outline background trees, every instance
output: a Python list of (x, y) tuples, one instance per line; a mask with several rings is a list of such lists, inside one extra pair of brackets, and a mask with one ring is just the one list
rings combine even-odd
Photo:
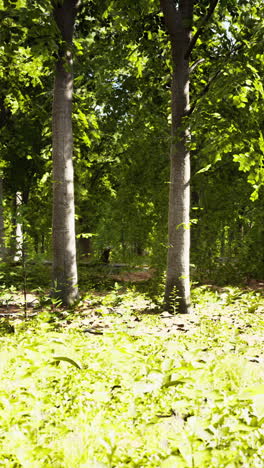
[[(170, 78), (172, 70), (168, 37), (158, 1), (116, 2), (83, 2), (77, 19), (73, 45), (75, 57), (75, 89), (73, 103), (76, 225), (79, 257), (97, 259), (105, 246), (111, 246), (113, 259), (148, 262), (164, 271), (167, 251), (167, 203), (169, 182), (170, 110)], [(191, 73), (191, 104), (188, 122), (193, 137), (186, 147), (192, 156), (191, 203), (191, 261), (193, 278), (197, 280), (236, 281), (251, 275), (262, 277), (263, 265), (259, 251), (263, 241), (262, 213), (263, 207), (263, 84), (263, 14), (260, 3), (223, 1), (202, 31), (192, 52)], [(54, 68), (61, 44), (53, 25), (50, 2), (4, 2), (1, 8), (1, 48), (0, 52), (1, 90), (0, 129), (5, 229), (7, 248), (11, 246), (14, 216), (14, 201), (17, 191), (23, 192), (23, 212), (29, 255), (42, 254), (49, 259), (51, 254), (51, 135), (52, 82)], [(209, 2), (194, 2), (193, 35), (210, 8)], [(181, 229), (183, 235), (189, 235), (189, 230)]]

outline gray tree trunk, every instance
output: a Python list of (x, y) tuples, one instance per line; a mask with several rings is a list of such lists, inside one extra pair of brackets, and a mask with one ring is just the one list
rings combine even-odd
[(190, 135), (186, 121), (189, 109), (189, 60), (185, 55), (189, 45), (191, 37), (192, 9), (192, 0), (181, 0), (177, 9), (173, 0), (160, 0), (161, 7), (164, 17), (167, 30), (169, 34), (171, 46), (173, 71), (171, 94), (172, 123), (171, 134), (170, 169), (169, 207), (168, 218), (168, 247), (166, 281), (164, 304), (166, 310), (182, 313), (188, 313), (190, 309), (190, 281), (189, 277), (190, 267), (190, 221), (189, 217), (190, 203), (190, 155), (188, 147)]
[(53, 104), (53, 122), (52, 127), (53, 143), (53, 279), (55, 294), (65, 305), (73, 304), (78, 297), (76, 251), (75, 226), (74, 183), (74, 175), (72, 155), (73, 151), (72, 116), (73, 79), (72, 62), (72, 42), (75, 19), (79, 3), (78, 0), (66, 0), (62, 2), (53, 1), (55, 20), (62, 37), (63, 43), (60, 47), (59, 57), (56, 64)]

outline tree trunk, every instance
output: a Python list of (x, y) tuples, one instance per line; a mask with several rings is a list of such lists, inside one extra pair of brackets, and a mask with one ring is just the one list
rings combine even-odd
[(72, 65), (72, 42), (75, 19), (78, 7), (78, 0), (65, 0), (62, 4), (56, 1), (53, 2), (55, 20), (62, 37), (63, 43), (60, 47), (59, 57), (56, 64), (54, 90), (52, 135), (53, 133), (53, 279), (55, 294), (66, 306), (75, 302), (78, 296), (75, 230), (74, 180), (74, 176), (72, 154), (73, 150), (72, 119), (73, 76)]
[(190, 309), (190, 281), (189, 277), (190, 265), (190, 221), (189, 217), (190, 203), (190, 155), (188, 147), (190, 135), (186, 120), (189, 109), (189, 59), (185, 56), (188, 49), (191, 37), (192, 9), (192, 0), (181, 0), (177, 9), (173, 0), (160, 0), (161, 8), (163, 12), (166, 26), (170, 37), (173, 69), (171, 99), (172, 118), (170, 164), (170, 179), (168, 225), (168, 247), (166, 281), (164, 304), (166, 310), (182, 313), (188, 313)]
[(5, 256), (6, 251), (5, 248), (5, 240), (4, 221), (3, 201), (3, 179), (0, 175), (0, 259), (3, 259)]
[(23, 251), (23, 241), (24, 243), (23, 234), (23, 225), (21, 217), (22, 215), (21, 210), (23, 202), (23, 197), (21, 192), (16, 192), (16, 216), (15, 237), (15, 246), (14, 261), (17, 262), (21, 260), (22, 259)]

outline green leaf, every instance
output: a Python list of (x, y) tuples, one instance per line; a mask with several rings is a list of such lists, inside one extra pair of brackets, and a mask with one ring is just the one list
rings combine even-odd
[(53, 359), (54, 361), (58, 362), (62, 361), (67, 362), (72, 365), (79, 369), (83, 369), (82, 368), (81, 364), (71, 358), (70, 358), (66, 356), (54, 356)]
[(187, 380), (183, 379), (178, 379), (176, 380), (170, 380), (162, 385), (163, 388), (168, 388), (172, 386), (176, 386), (180, 384), (185, 382)]
[(208, 171), (212, 166), (212, 164), (209, 164), (207, 165), (195, 173), (195, 175), (203, 173)]

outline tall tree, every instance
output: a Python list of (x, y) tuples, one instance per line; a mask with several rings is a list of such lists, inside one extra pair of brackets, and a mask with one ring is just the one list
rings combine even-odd
[(0, 173), (0, 259), (5, 257), (5, 242), (4, 223), (3, 202), (3, 179), (1, 175)]
[(190, 55), (205, 25), (214, 11), (218, 0), (213, 0), (195, 35), (191, 37), (193, 17), (193, 0), (179, 0), (176, 5), (175, 0), (160, 0), (160, 4), (164, 17), (166, 28), (170, 39), (172, 59), (171, 111), (172, 117), (170, 160), (171, 164), (170, 171), (170, 180), (168, 226), (168, 243), (167, 266), (165, 296), (164, 300), (166, 309), (174, 311), (176, 306), (179, 313), (188, 313), (190, 309), (190, 281), (189, 277), (190, 263), (190, 220), (189, 216), (190, 206), (190, 154), (189, 147), (190, 133), (187, 122), (190, 109), (189, 100), (189, 83), (190, 67), (189, 63)]
[(74, 176), (72, 154), (73, 150), (72, 117), (73, 78), (72, 61), (72, 44), (75, 20), (80, 2), (76, 0), (65, 0), (61, 2), (53, 0), (53, 10), (54, 18), (61, 35), (61, 40), (59, 45), (58, 58), (56, 64), (53, 104), (53, 122), (52, 126), (53, 140), (53, 280), (57, 295), (65, 305), (71, 304), (78, 298), (75, 228), (74, 185)]
[(189, 212), (190, 208), (190, 153), (188, 148), (189, 130), (184, 123), (184, 118), (188, 115), (189, 105), (189, 56), (185, 56), (190, 43), (191, 35), (193, 1), (189, 0), (181, 0), (177, 9), (174, 0), (159, 0), (163, 12), (166, 26), (170, 38), (172, 57), (172, 65), (173, 69), (171, 91), (171, 105), (172, 117), (170, 162), (171, 166), (170, 173), (169, 207), (168, 222), (168, 243), (167, 270), (165, 296), (165, 307), (170, 310), (175, 306), (174, 301), (177, 293), (179, 304), (178, 311), (182, 313), (188, 313), (190, 306), (189, 254), (190, 248)]

